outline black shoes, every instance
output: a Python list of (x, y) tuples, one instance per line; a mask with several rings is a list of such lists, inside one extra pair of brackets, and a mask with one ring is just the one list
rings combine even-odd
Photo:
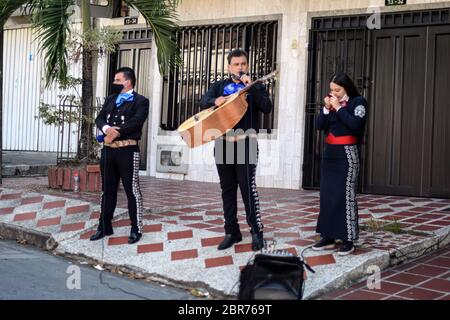
[(242, 235), (240, 234), (236, 235), (230, 234), (226, 234), (223, 241), (219, 244), (218, 249), (218, 250), (222, 250), (226, 249), (230, 247), (234, 244), (239, 242), (242, 241)]
[[(222, 250), (226, 249), (230, 247), (234, 244), (242, 241), (242, 235), (240, 234), (236, 235), (230, 234), (226, 234), (223, 241), (219, 244), (218, 249), (218, 250)], [(252, 250), (254, 251), (258, 251), (264, 248), (264, 242), (262, 233), (258, 233), (256, 234), (252, 234)]]
[(252, 234), (252, 250), (254, 251), (258, 251), (264, 248), (264, 242), (262, 233), (254, 233), (256, 234)]
[(128, 244), (132, 244), (137, 242), (141, 239), (142, 235), (141, 233), (133, 232), (131, 232), (129, 237), (128, 240)]
[[(99, 240), (105, 237), (113, 234), (113, 231), (108, 231), (104, 232), (101, 230), (97, 230), (97, 232), (93, 235), (90, 238), (91, 241), (94, 241)], [(131, 244), (138, 242), (141, 239), (142, 235), (141, 233), (133, 232), (131, 232), (129, 237), (128, 239), (128, 243)]]
[(351, 254), (355, 249), (353, 243), (354, 242), (348, 241), (344, 241), (341, 246), (338, 252), (338, 255), (343, 256)]
[[(336, 240), (332, 239), (323, 238), (315, 244), (312, 248), (312, 249), (317, 251), (324, 250), (331, 250), (335, 249), (335, 241)], [(343, 241), (339, 249), (337, 254), (340, 256), (345, 256), (350, 254), (355, 251), (354, 245), (352, 241)]]
[(332, 239), (323, 238), (315, 244), (312, 248), (312, 249), (316, 251), (325, 250), (331, 250), (335, 248), (335, 241), (336, 240)]
[(113, 231), (107, 231), (105, 232), (101, 230), (97, 230), (95, 234), (90, 237), (90, 240), (93, 241), (99, 240), (106, 236), (112, 235), (113, 233)]

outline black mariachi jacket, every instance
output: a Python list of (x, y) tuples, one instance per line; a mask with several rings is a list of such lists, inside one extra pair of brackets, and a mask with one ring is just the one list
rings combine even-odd
[[(258, 117), (258, 112), (260, 111), (264, 113), (270, 113), (272, 109), (272, 104), (267, 91), (263, 85), (259, 83), (257, 83), (250, 89), (247, 97), (248, 109), (240, 121), (235, 125), (234, 130), (241, 129), (245, 131), (249, 129), (259, 130)], [(233, 82), (231, 78), (214, 82), (199, 102), (201, 110), (211, 107), (215, 105), (215, 99), (225, 94), (223, 93), (225, 86)]]
[(98, 128), (102, 132), (102, 128), (106, 125), (119, 127), (120, 136), (115, 140), (122, 140), (131, 139), (140, 140), (142, 135), (142, 128), (149, 114), (149, 100), (143, 96), (133, 91), (134, 98), (131, 102), (124, 102), (118, 109), (115, 104), (117, 93), (106, 98), (105, 102), (95, 121)]
[(323, 112), (323, 108), (320, 109), (320, 114), (316, 119), (316, 128), (319, 130), (323, 130), (325, 134), (332, 133), (335, 137), (339, 136), (352, 135), (361, 138), (364, 134), (365, 124), (367, 109), (367, 102), (365, 98), (361, 96), (357, 96), (349, 99), (346, 106), (341, 108), (336, 112), (330, 112), (327, 116)]

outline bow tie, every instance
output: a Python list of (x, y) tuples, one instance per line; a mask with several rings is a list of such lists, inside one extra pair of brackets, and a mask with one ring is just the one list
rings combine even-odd
[(116, 101), (116, 105), (117, 109), (119, 107), (125, 102), (133, 101), (134, 97), (135, 96), (131, 93), (121, 93), (117, 96)]
[(230, 95), (235, 93), (245, 88), (245, 85), (242, 83), (235, 83), (233, 82), (224, 87), (224, 93), (223, 91), (224, 96)]

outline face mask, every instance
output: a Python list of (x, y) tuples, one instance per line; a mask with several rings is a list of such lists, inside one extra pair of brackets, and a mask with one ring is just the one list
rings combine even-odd
[(124, 86), (121, 84), (112, 84), (111, 89), (111, 94), (118, 94), (123, 90)]

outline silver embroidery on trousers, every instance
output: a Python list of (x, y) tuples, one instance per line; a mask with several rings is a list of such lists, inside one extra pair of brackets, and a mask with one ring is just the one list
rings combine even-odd
[(358, 212), (356, 196), (356, 187), (357, 179), (359, 171), (359, 164), (358, 153), (356, 145), (344, 146), (347, 157), (348, 163), (348, 170), (346, 182), (346, 193), (345, 197), (346, 207), (346, 215), (347, 237), (347, 241), (357, 240), (359, 231), (358, 228), (358, 215), (357, 217)]

